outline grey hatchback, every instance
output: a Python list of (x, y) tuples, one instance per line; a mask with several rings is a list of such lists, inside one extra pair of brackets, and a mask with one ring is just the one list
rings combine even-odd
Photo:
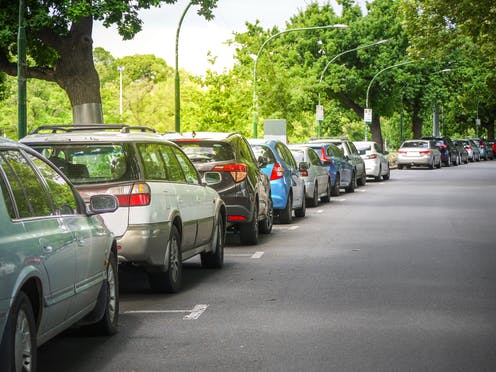
[(115, 240), (98, 213), (114, 212), (117, 207), (117, 199), (111, 195), (95, 195), (90, 200), (88, 210), (79, 195), (63, 174), (37, 152), (15, 141), (0, 139), (0, 256), (0, 371), (35, 371), (37, 362), (37, 347), (74, 324), (89, 325), (98, 333), (110, 335), (117, 331), (119, 301), (118, 296), (117, 250)]

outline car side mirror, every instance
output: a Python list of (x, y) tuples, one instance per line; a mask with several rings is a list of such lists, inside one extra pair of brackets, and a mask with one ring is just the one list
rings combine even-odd
[(222, 177), (220, 173), (218, 172), (205, 172), (203, 175), (202, 179), (202, 183), (206, 184), (208, 186), (214, 185), (219, 183), (222, 181)]
[(90, 196), (89, 207), (89, 211), (93, 214), (111, 213), (117, 211), (119, 204), (117, 199), (114, 195), (106, 194), (101, 194), (97, 195)]

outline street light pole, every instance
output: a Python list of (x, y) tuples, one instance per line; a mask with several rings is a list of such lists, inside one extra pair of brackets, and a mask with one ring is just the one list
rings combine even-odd
[[(370, 47), (380, 45), (385, 43), (388, 42), (388, 39), (384, 39), (370, 44), (364, 45), (359, 46), (348, 50), (346, 50), (334, 56), (325, 66), (323, 70), (319, 79), (319, 83), (318, 88), (319, 86), (318, 101), (318, 105), (319, 107), (321, 103), (320, 98), (320, 89), (324, 75), (328, 68), (336, 59), (345, 54)], [(318, 138), (322, 137), (321, 136), (321, 128), (322, 120), (318, 120)]]
[[(374, 75), (369, 84), (366, 93), (366, 108), (368, 111), (369, 107), (369, 92), (372, 85), (372, 84), (378, 76), (379, 75), (383, 72), (390, 69), (400, 66), (416, 62), (414, 61), (407, 61), (405, 62), (399, 63), (382, 69)], [(368, 137), (368, 128), (366, 123), (365, 126), (365, 141), (367, 141)]]
[(268, 38), (264, 41), (260, 47), (254, 60), (253, 79), (253, 100), (252, 104), (253, 118), (253, 137), (257, 138), (258, 134), (257, 132), (258, 124), (257, 105), (258, 101), (256, 89), (257, 75), (257, 66), (260, 55), (267, 43), (279, 35), (291, 32), (311, 30), (321, 29), (338, 28), (346, 28), (349, 26), (342, 24), (336, 24), (334, 25), (318, 26), (298, 28), (284, 30), (273, 35)]
[(119, 113), (120, 117), (122, 116), (123, 112), (123, 82), (122, 77), (123, 71), (125, 68), (125, 66), (118, 66), (119, 74)]
[(179, 36), (182, 23), (186, 14), (189, 9), (193, 4), (193, 1), (190, 1), (186, 7), (182, 14), (176, 31), (175, 50), (175, 131), (180, 133), (180, 86), (179, 65), (178, 59), (179, 41)]
[(26, 99), (26, 80), (25, 76), (26, 56), (26, 40), (25, 25), (24, 12), (25, 4), (24, 0), (19, 0), (19, 14), (18, 37), (17, 53), (18, 53), (17, 71), (18, 89), (18, 140), (26, 136), (27, 128)]

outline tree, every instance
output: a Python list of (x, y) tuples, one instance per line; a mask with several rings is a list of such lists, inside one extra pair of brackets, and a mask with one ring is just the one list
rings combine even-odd
[[(147, 0), (133, 1), (111, 0), (102, 1), (74, 0), (69, 2), (65, 0), (26, 0), (26, 9), (25, 13), (28, 59), (25, 74), (27, 78), (34, 78), (57, 83), (67, 94), (73, 110), (73, 119), (74, 123), (95, 122), (103, 122), (99, 77), (93, 61), (92, 28), (94, 21), (102, 21), (105, 26), (116, 25), (119, 33), (125, 40), (130, 39), (142, 29), (138, 11), (163, 4), (173, 4), (177, 0)], [(18, 2), (2, 0), (0, 4), (0, 46), (0, 70), (12, 76), (17, 76), (16, 45), (18, 18), (12, 16), (18, 13)], [(191, 3), (201, 5), (198, 13), (208, 20), (212, 19), (217, 0), (191, 0)]]

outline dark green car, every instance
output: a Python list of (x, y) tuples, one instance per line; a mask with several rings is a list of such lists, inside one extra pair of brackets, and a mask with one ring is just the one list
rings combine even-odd
[(90, 324), (98, 333), (111, 334), (116, 333), (119, 305), (118, 296), (117, 249), (113, 236), (106, 227), (98, 213), (113, 212), (117, 207), (117, 200), (112, 195), (94, 195), (89, 204), (88, 211), (82, 199), (62, 173), (34, 150), (10, 140), (0, 139), (0, 359), (0, 371), (36, 370), (37, 347), (76, 323), (83, 325)]

